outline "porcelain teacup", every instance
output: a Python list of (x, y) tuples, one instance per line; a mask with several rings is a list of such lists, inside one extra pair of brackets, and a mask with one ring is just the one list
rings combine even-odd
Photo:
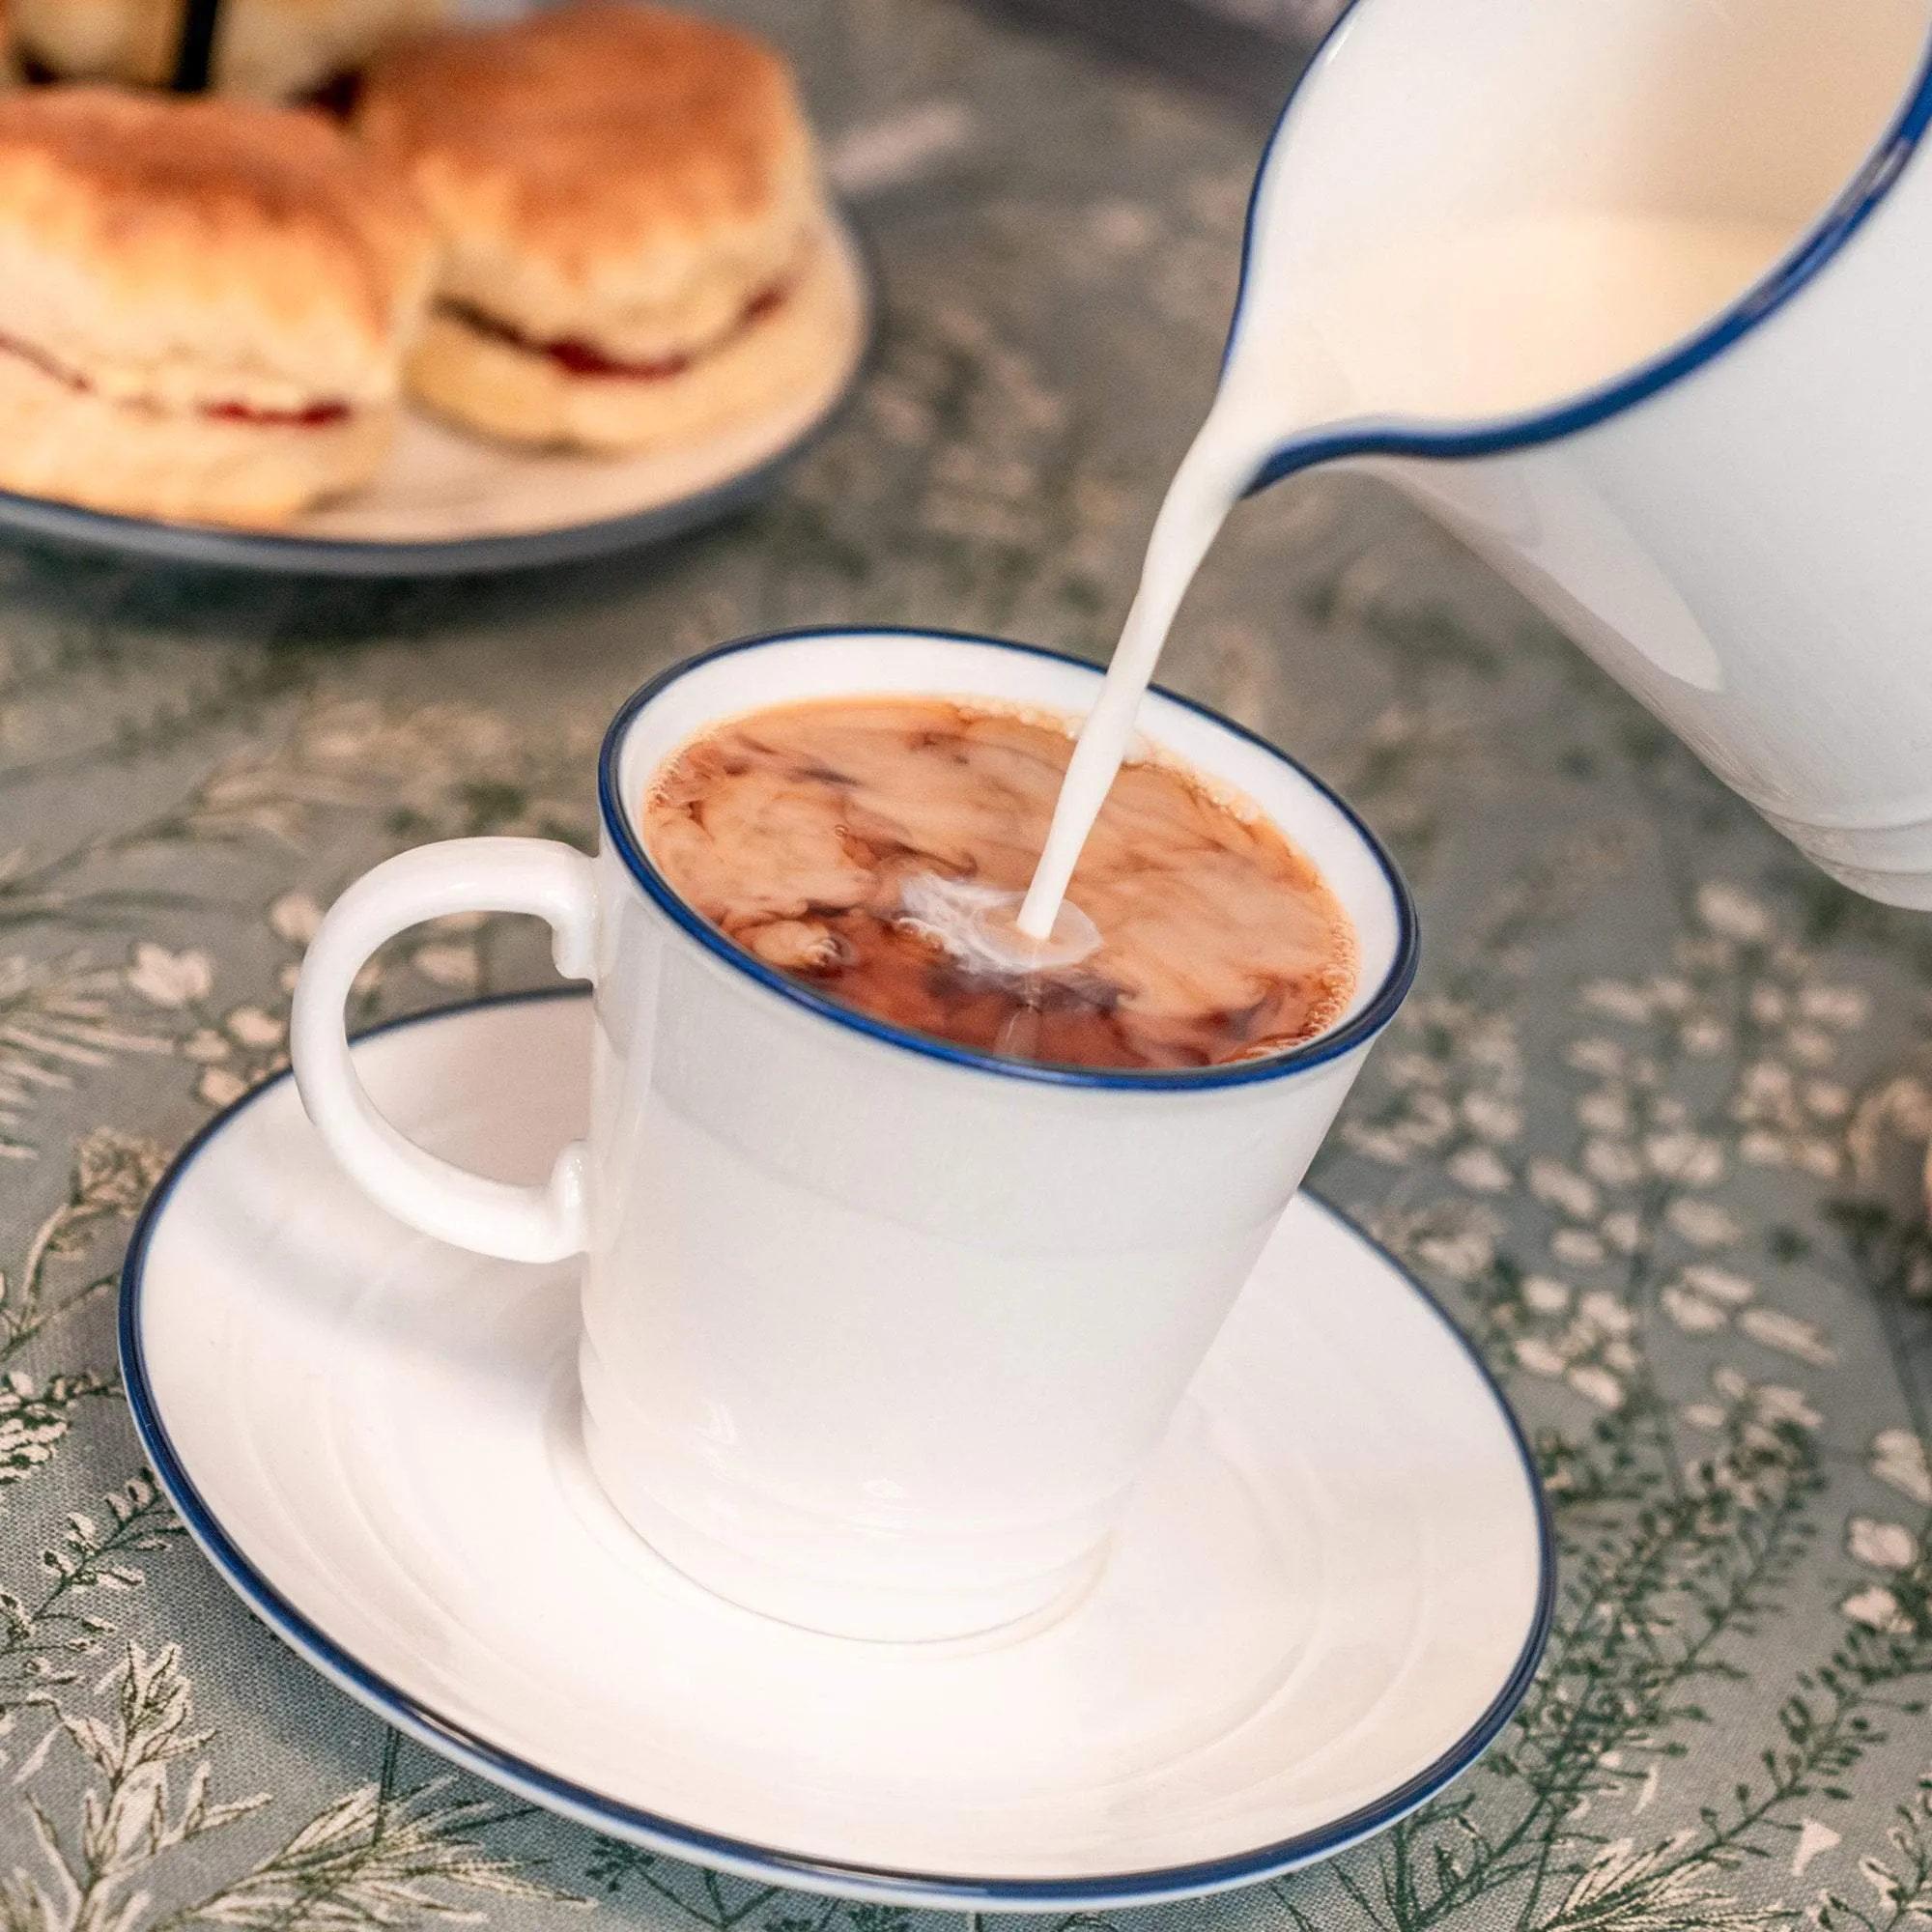
[[(1144, 718), (1150, 738), (1263, 809), (1319, 866), (1357, 929), (1359, 987), (1340, 1021), (1301, 1048), (1268, 1059), (1183, 1072), (1123, 1073), (997, 1059), (883, 1024), (743, 952), (672, 893), (639, 835), (639, 810), (654, 773), (694, 735), (730, 717), (784, 700), (890, 693), (987, 699), (1079, 715), (1099, 682), (1092, 667), (1015, 644), (953, 636), (855, 630), (754, 639), (671, 668), (619, 710), (602, 751), (598, 856), (535, 839), (481, 838), (430, 845), (386, 862), (344, 893), (310, 949), (295, 1002), (292, 1052), (304, 1105), (344, 1170), (402, 1223), (478, 1253), (535, 1263), (584, 1254), (580, 1367), (587, 1458), (619, 1513), (670, 1563), (726, 1599), (793, 1623), (855, 1637), (934, 1640), (1044, 1616), (1093, 1577), (1124, 1502), (1416, 967), (1416, 920), (1395, 865), (1346, 804), (1260, 739), (1183, 700), (1155, 693)], [(415, 922), (477, 908), (537, 914), (552, 923), (559, 970), (596, 984), (591, 1131), (535, 1190), (455, 1169), (409, 1142), (376, 1113), (345, 1044), (344, 1000), (371, 951)]]

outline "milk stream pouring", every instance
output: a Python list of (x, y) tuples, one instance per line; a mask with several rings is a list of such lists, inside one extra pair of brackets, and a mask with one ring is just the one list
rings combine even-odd
[(1337, 416), (1406, 413), (1456, 419), (1515, 414), (1598, 384), (1680, 339), (1767, 270), (1794, 237), (1777, 226), (1581, 210), (1424, 235), (1346, 259), (1307, 286), (1264, 272), (1253, 292), (1213, 408), (1170, 488), (1151, 538), (1139, 588), (1099, 701), (1087, 721), (1019, 925), (1032, 938), (1049, 936), (1082, 849), (1133, 738), (1139, 708), (1186, 589), (1223, 523), (1287, 437)]
[[(1134, 737), (1136, 716), (1184, 592), (1231, 509), (1259, 481), (1337, 457), (1379, 468), (1475, 544), (1821, 864), (1878, 897), (1932, 905), (1932, 183), (1918, 145), (1932, 107), (1927, 0), (1861, 0), (1826, 11), (1805, 0), (1744, 0), (1717, 9), (1671, 0), (1360, 0), (1284, 117), (1258, 185), (1240, 305), (1216, 402), (1163, 501), (1103, 695), (1086, 721), (1017, 928), (1035, 941), (1051, 933), (1085, 840)], [(1830, 683), (1815, 732), (1802, 723), (1804, 674)], [(1845, 495), (1867, 453), (1871, 487)], [(1835, 630), (1856, 647), (1828, 658)]]

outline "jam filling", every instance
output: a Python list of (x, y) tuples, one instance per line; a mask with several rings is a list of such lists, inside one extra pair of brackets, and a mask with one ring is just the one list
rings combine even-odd
[(682, 353), (648, 360), (626, 360), (613, 357), (589, 341), (575, 336), (549, 340), (535, 337), (469, 303), (442, 298), (438, 306), (469, 329), (528, 354), (546, 357), (574, 377), (607, 380), (648, 381), (665, 380), (686, 373), (699, 356), (723, 346), (779, 308), (788, 294), (784, 284), (776, 284), (753, 297), (725, 335), (697, 355)]
[[(324, 400), (292, 410), (268, 409), (241, 402), (218, 402), (196, 405), (196, 413), (213, 420), (238, 422), (256, 426), (313, 428), (336, 425), (350, 418), (353, 406), (340, 400)], [(94, 394), (95, 386), (88, 379), (63, 366), (35, 348), (0, 334), (0, 352), (26, 362), (74, 393)], [(130, 406), (150, 410), (154, 406), (135, 400)]]
[(298, 410), (270, 410), (238, 402), (227, 402), (200, 405), (199, 413), (216, 420), (241, 422), (253, 425), (310, 428), (327, 426), (345, 421), (352, 413), (351, 406), (338, 400), (316, 401)]

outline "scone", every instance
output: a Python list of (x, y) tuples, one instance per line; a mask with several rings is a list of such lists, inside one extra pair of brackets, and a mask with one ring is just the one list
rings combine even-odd
[(0, 488), (132, 515), (255, 526), (276, 526), (311, 502), (364, 482), (382, 461), (399, 412), (402, 357), (426, 298), (434, 264), (433, 236), (407, 190), (321, 116), (216, 99), (190, 99), (82, 87), (31, 89), (0, 98)]
[(487, 32), (447, 30), (401, 43), (369, 69), (355, 124), (375, 154), (409, 177), (438, 228), (443, 252), (435, 304), (408, 367), (412, 394), (453, 420), (516, 441), (623, 451), (696, 440), (788, 396), (844, 352), (843, 302), (812, 138), (786, 64), (759, 42), (724, 26), (629, 0), (586, 0)]
[[(358, 69), (386, 42), (434, 22), (442, 11), (441, 0), (224, 0), (213, 60), (213, 83), (217, 90), (267, 101), (306, 94), (347, 71)], [(117, 80), (156, 86), (174, 71), (185, 9), (184, 0), (13, 0), (20, 47), (43, 70), (60, 77)]]

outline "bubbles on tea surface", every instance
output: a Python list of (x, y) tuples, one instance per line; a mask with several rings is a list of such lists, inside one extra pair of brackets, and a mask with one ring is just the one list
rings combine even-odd
[(1100, 951), (1103, 938), (1092, 920), (1068, 899), (1062, 902), (1051, 935), (1037, 940), (1018, 929), (1017, 919), (1024, 894), (923, 871), (902, 881), (899, 923), (938, 946), (969, 975), (1003, 980), (1023, 980), (1077, 966)]

